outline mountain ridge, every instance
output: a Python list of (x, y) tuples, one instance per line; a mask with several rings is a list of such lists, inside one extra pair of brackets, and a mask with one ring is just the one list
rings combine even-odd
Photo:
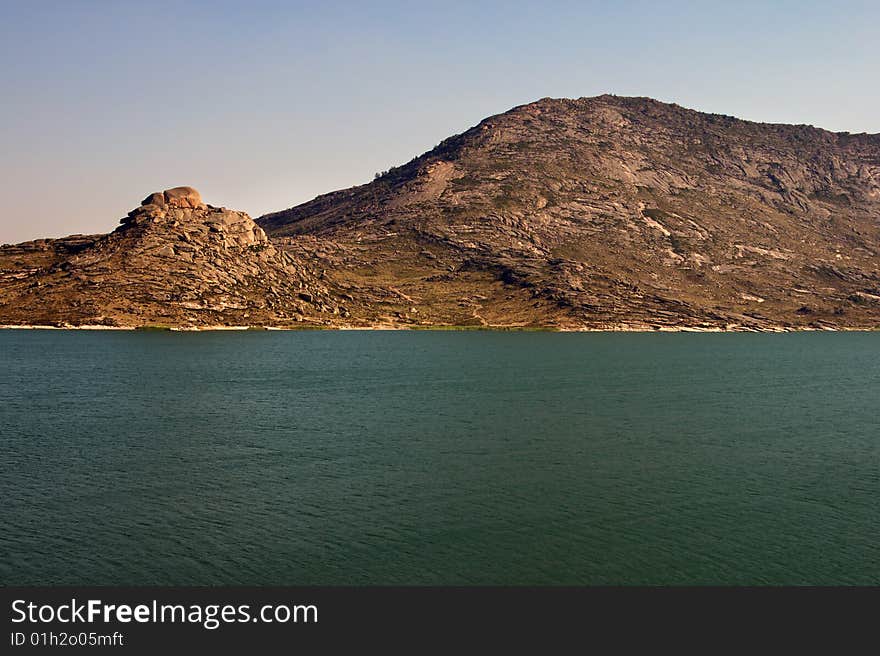
[[(266, 233), (266, 245), (300, 274), (294, 289), (265, 261), (275, 292), (269, 305), (264, 287), (250, 285), (248, 311), (165, 312), (165, 320), (177, 325), (226, 324), (243, 321), (282, 326), (297, 323), (346, 327), (492, 326), (573, 329), (675, 329), (746, 330), (876, 328), (880, 322), (880, 134), (832, 132), (808, 125), (761, 123), (701, 112), (647, 98), (605, 95), (578, 99), (541, 99), (490, 117), (365, 184), (323, 194), (305, 203), (256, 218), (254, 225)], [(39, 279), (47, 273), (36, 257), (0, 248), (0, 323), (24, 322), (28, 311), (17, 311), (9, 276)], [(88, 301), (87, 290), (73, 291), (59, 280), (59, 296), (45, 316), (62, 322), (71, 312), (63, 297)], [(68, 249), (94, 247), (66, 240), (48, 241), (55, 260), (74, 260)], [(124, 263), (118, 262), (117, 283), (131, 275)], [(132, 315), (143, 322), (159, 312), (156, 308)], [(152, 283), (170, 289), (172, 279)]]

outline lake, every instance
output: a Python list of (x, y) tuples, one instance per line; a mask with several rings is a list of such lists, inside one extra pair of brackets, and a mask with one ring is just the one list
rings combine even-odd
[(204, 585), (225, 584), (880, 584), (880, 333), (719, 334), (303, 331), (175, 333), (170, 332), (0, 331), (0, 584)]

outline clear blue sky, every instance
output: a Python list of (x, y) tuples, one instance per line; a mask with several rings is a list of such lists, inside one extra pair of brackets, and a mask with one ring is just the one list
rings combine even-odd
[(610, 93), (648, 96), (694, 108), (768, 122), (807, 123), (837, 131), (880, 132), (880, 1), (678, 2), (542, 2), (327, 2), (179, 2), (0, 0), (0, 146), (0, 243), (80, 232), (107, 232), (150, 191), (185, 184), (196, 186), (207, 202), (259, 214), (291, 206), (328, 191), (368, 181), (375, 172), (406, 161), (488, 116), (543, 97), (579, 97)]

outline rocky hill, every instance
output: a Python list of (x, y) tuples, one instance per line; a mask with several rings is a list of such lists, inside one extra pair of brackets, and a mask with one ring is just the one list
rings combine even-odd
[(647, 99), (604, 96), (577, 100), (542, 100), (488, 119), (401, 167), (390, 170), (370, 184), (325, 195), (305, 204), (257, 219), (273, 239), (314, 235), (336, 245), (327, 267), (333, 278), (354, 285), (392, 286), (413, 301), (399, 321), (423, 322), (555, 325), (592, 328), (677, 326), (729, 328), (876, 326), (880, 317), (880, 135), (835, 134), (808, 126), (768, 125), (701, 113)]
[(258, 218), (255, 226), (246, 215), (203, 205), (189, 190), (153, 195), (111, 235), (36, 242), (0, 248), (0, 323), (71, 322), (164, 323), (190, 325), (242, 323), (408, 326), (532, 326), (621, 329), (694, 328), (708, 329), (877, 328), (880, 321), (880, 135), (832, 133), (809, 126), (759, 124), (639, 98), (604, 96), (574, 100), (544, 99), (489, 118), (406, 164), (387, 171), (368, 184), (324, 195), (305, 204)]
[(263, 230), (244, 213), (205, 205), (194, 188), (181, 187), (149, 195), (139, 207), (128, 214), (114, 232), (101, 236), (78, 236), (55, 240), (42, 240), (0, 248), (0, 323), (129, 326), (158, 325), (169, 326), (242, 325), (312, 320), (337, 308), (315, 276), (270, 244)]

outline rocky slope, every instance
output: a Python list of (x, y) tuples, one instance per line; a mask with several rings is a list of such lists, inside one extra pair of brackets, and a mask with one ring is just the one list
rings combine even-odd
[(808, 126), (755, 124), (725, 116), (705, 114), (647, 99), (604, 96), (577, 100), (542, 100), (495, 116), (369, 184), (326, 195), (300, 206), (257, 219), (271, 237), (293, 250), (301, 235), (317, 236), (329, 244), (326, 270), (342, 284), (392, 286), (409, 300), (401, 304), (386, 296), (389, 313), (399, 321), (544, 325), (597, 328), (682, 326), (721, 328), (876, 326), (880, 317), (880, 135), (835, 134)]
[(338, 310), (316, 277), (270, 243), (264, 232), (244, 213), (205, 205), (194, 188), (181, 187), (150, 195), (141, 206), (129, 213), (114, 232), (107, 235), (35, 241), (0, 249), (0, 323), (69, 324), (201, 326), (229, 324), (238, 325), (307, 321)]
[(297, 207), (258, 218), (255, 225), (246, 215), (203, 205), (191, 189), (152, 195), (110, 235), (43, 241), (0, 248), (0, 323), (162, 323), (181, 325), (308, 323), (359, 326), (546, 326), (566, 328), (654, 329), (661, 328), (743, 329), (880, 327), (880, 135), (832, 133), (808, 126), (759, 124), (690, 110), (646, 99), (605, 96), (575, 100), (542, 100), (490, 118), (401, 167), (391, 169), (369, 184), (327, 194)]

